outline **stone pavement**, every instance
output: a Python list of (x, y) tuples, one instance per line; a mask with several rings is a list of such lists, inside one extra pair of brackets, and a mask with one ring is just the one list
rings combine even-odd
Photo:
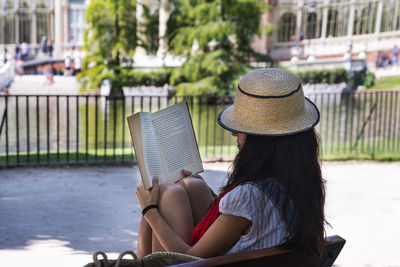
[[(85, 167), (23, 168), (0, 170), (0, 266), (57, 266), (61, 267), (80, 266), (91, 261), (91, 252), (102, 249), (114, 258), (119, 251), (136, 248), (138, 225), (141, 213), (134, 193), (139, 181), (138, 168), (134, 167)], [(323, 162), (323, 174), (327, 181), (326, 216), (332, 227), (327, 227), (327, 235), (339, 234), (348, 241), (336, 262), (336, 266), (400, 266), (400, 244), (398, 240), (400, 236), (400, 163), (350, 162)], [(229, 163), (206, 163), (203, 176), (213, 189), (217, 190), (225, 178)]]

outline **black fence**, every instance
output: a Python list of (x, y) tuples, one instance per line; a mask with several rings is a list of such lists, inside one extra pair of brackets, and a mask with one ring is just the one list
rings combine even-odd
[[(218, 126), (216, 122), (219, 112), (234, 101), (232, 96), (192, 96), (167, 98), (167, 96), (140, 96), (110, 97), (86, 95), (43, 95), (0, 95), (0, 166), (48, 165), (53, 164), (118, 163), (135, 163), (135, 157), (126, 120), (127, 115), (140, 111), (152, 112), (184, 100), (188, 102), (202, 159), (232, 159), (237, 151), (235, 140), (230, 133)], [(338, 155), (392, 153), (400, 153), (400, 91), (391, 91), (387, 92), (355, 92), (338, 94), (334, 93), (313, 94), (307, 95), (319, 108), (321, 113), (321, 121), (316, 128), (320, 135), (323, 155)]]

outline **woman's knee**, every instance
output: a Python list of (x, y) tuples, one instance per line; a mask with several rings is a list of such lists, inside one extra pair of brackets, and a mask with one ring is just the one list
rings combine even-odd
[(162, 184), (160, 185), (159, 186), (159, 200), (161, 204), (168, 204), (176, 202), (187, 201), (188, 199), (187, 193), (183, 186), (179, 184)]
[(206, 183), (201, 179), (191, 177), (187, 177), (189, 178), (182, 179), (179, 183), (184, 187), (187, 192), (188, 196), (190, 200), (194, 223), (197, 224), (206, 214), (208, 209), (215, 199), (210, 189)]
[(185, 192), (181, 190), (184, 188), (181, 185), (177, 184), (166, 183), (164, 184), (160, 184), (159, 187), (159, 195), (161, 196), (166, 194), (171, 195), (181, 194)]
[(202, 179), (191, 177), (187, 177), (185, 178), (180, 180), (178, 183), (179, 184), (185, 188), (188, 192), (195, 191), (204, 190), (208, 190), (208, 186)]

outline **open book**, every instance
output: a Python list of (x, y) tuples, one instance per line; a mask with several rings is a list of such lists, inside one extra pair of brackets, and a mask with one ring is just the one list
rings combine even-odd
[(189, 111), (186, 102), (182, 102), (153, 113), (143, 112), (136, 113), (127, 117), (129, 127), (138, 165), (145, 189), (151, 188), (153, 176), (158, 176), (160, 185), (162, 183), (173, 182), (182, 178), (181, 169), (185, 169), (196, 173), (204, 171), (201, 160), (197, 144)]

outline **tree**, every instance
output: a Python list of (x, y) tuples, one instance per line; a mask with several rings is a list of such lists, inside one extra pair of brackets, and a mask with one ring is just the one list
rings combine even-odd
[(184, 55), (187, 59), (183, 65), (172, 72), (170, 81), (172, 85), (177, 85), (177, 94), (226, 94), (234, 90), (240, 76), (249, 70), (247, 63), (253, 58), (266, 61), (269, 57), (259, 55), (252, 50), (251, 45), (253, 35), (261, 32), (260, 19), (261, 13), (266, 7), (263, 0), (173, 0), (175, 9), (172, 13), (168, 25), (169, 48), (176, 55)]
[(156, 9), (152, 11), (151, 7), (147, 5), (143, 5), (143, 14), (144, 24), (143, 26), (144, 32), (141, 34), (144, 35), (146, 41), (141, 43), (143, 44), (142, 45), (145, 49), (147, 53), (152, 54), (156, 54), (157, 52), (159, 39), (159, 11), (160, 10)]
[(78, 77), (86, 89), (95, 89), (99, 88), (104, 80), (108, 79), (111, 83), (111, 90), (110, 95), (123, 95), (122, 87), (124, 79), (124, 74), (129, 68), (124, 68), (120, 65), (125, 61), (129, 67), (129, 58), (132, 58), (136, 47), (138, 43), (138, 39), (136, 33), (136, 0), (91, 0), (88, 8), (86, 12), (86, 21), (88, 28), (85, 33), (85, 44), (86, 56), (83, 61), (82, 66), (82, 71)]

